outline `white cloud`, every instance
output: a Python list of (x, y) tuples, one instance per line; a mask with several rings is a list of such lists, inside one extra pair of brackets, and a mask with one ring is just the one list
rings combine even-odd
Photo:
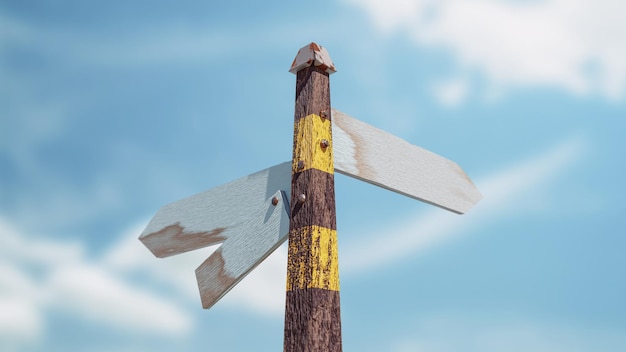
[(51, 307), (83, 317), (98, 323), (104, 323), (110, 326), (122, 327), (139, 332), (145, 332), (178, 336), (187, 333), (191, 327), (191, 319), (174, 304), (162, 299), (149, 291), (141, 290), (118, 279), (105, 270), (96, 266), (80, 265), (74, 265), (59, 268), (49, 277), (48, 288), (52, 296)]
[(438, 100), (441, 105), (452, 107), (457, 106), (463, 103), (467, 97), (468, 91), (468, 82), (464, 79), (458, 78), (440, 82), (434, 85), (433, 89), (435, 96)]
[(35, 280), (24, 270), (20, 268), (18, 264), (14, 262), (15, 258), (21, 257), (21, 254), (28, 253), (27, 243), (18, 237), (17, 231), (5, 221), (0, 220), (0, 260), (0, 313), (0, 349), (14, 349), (11, 346), (36, 339), (43, 332), (43, 315), (40, 308), (40, 297)]
[(584, 329), (568, 323), (539, 321), (526, 319), (494, 318), (487, 319), (474, 316), (471, 319), (456, 315), (442, 315), (420, 319), (412, 328), (410, 336), (403, 336), (392, 342), (387, 350), (395, 352), (450, 352), (454, 351), (477, 352), (505, 351), (518, 352), (576, 352), (599, 351), (619, 351), (626, 342), (626, 336), (620, 331), (604, 329), (593, 329), (586, 325)]
[(526, 161), (515, 165), (477, 182), (477, 186), (484, 198), (467, 215), (461, 216), (436, 209), (431, 210), (424, 214), (398, 224), (390, 228), (386, 225), (385, 232), (393, 235), (382, 237), (375, 235), (381, 232), (374, 229), (371, 235), (365, 234), (359, 238), (358, 242), (346, 247), (346, 251), (342, 255), (343, 260), (341, 264), (343, 272), (362, 273), (371, 268), (390, 264), (414, 254), (455, 238), (469, 231), (472, 227), (479, 226), (499, 216), (503, 216), (513, 208), (518, 216), (522, 210), (535, 211), (536, 202), (529, 200), (528, 194), (542, 194), (545, 186), (569, 166), (581, 157), (585, 142), (578, 138), (571, 138), (551, 149)]
[(72, 263), (80, 260), (83, 256), (84, 249), (79, 243), (73, 242), (55, 242), (21, 236), (18, 232), (11, 232), (15, 229), (0, 218), (0, 231), (4, 246), (0, 249), (0, 253), (4, 256), (5, 260), (10, 259), (17, 262), (21, 262), (39, 266), (52, 265), (58, 265), (64, 263)]
[(113, 328), (164, 336), (180, 336), (190, 332), (193, 321), (187, 312), (180, 307), (175, 300), (168, 299), (152, 291), (146, 290), (124, 278), (99, 261), (86, 258), (82, 244), (74, 242), (58, 242), (26, 235), (13, 226), (8, 220), (0, 218), (0, 271), (0, 312), (0, 336), (10, 336), (11, 343), (18, 346), (38, 340), (42, 337), (46, 327), (46, 314), (52, 310)]
[[(479, 226), (497, 217), (506, 215), (513, 207), (518, 214), (523, 210), (535, 210), (536, 204), (528, 201), (526, 195), (541, 193), (548, 184), (581, 156), (586, 142), (579, 138), (571, 138), (540, 154), (488, 177), (476, 183), (485, 197), (467, 216), (461, 216), (436, 209), (395, 226), (390, 231), (385, 223), (386, 233), (396, 234), (381, 239), (375, 234), (380, 232), (373, 229), (372, 235), (364, 234), (359, 241), (348, 246), (342, 254), (342, 272), (349, 274), (360, 274), (372, 268), (390, 264), (443, 242), (451, 240), (465, 233), (473, 226)], [(138, 274), (149, 277), (177, 290), (193, 302), (200, 301), (193, 270), (216, 248), (203, 252), (196, 251), (164, 259), (157, 259), (138, 241), (137, 236), (146, 225), (142, 223), (128, 231), (121, 241), (105, 255), (103, 261), (109, 267), (125, 274)], [(286, 250), (283, 245), (267, 259), (218, 303), (231, 309), (244, 310), (261, 314), (278, 315), (284, 313), (284, 289), (286, 273)]]
[(263, 314), (275, 316), (284, 316), (286, 286), (287, 264), (287, 249), (286, 245), (282, 245), (245, 278), (223, 298), (223, 304), (232, 309), (241, 309), (253, 311)]
[[(45, 329), (45, 313), (53, 309), (98, 324), (140, 332), (179, 336), (188, 332), (194, 323), (180, 304), (184, 302), (200, 306), (194, 270), (215, 248), (210, 248), (164, 259), (156, 259), (136, 238), (145, 225), (145, 221), (131, 227), (120, 237), (120, 241), (98, 259), (87, 259), (80, 243), (60, 243), (24, 235), (4, 219), (0, 219), (0, 241), (4, 244), (0, 249), (0, 306), (9, 307), (23, 318), (16, 324), (8, 324), (6, 320), (0, 319), (0, 335), (22, 336), (24, 341), (36, 339)], [(513, 207), (534, 207), (524, 203), (524, 195), (547, 185), (549, 180), (560, 173), (580, 156), (585, 141), (572, 139), (542, 154), (477, 183), (485, 198), (468, 216), (460, 217), (437, 209), (423, 217), (397, 225), (383, 241), (377, 241), (375, 236), (363, 236), (371, 239), (348, 247), (342, 257), (342, 270), (349, 274), (359, 274), (370, 268), (389, 264), (439, 243), (453, 239), (474, 226), (483, 224), (497, 216), (501, 216)], [(286, 251), (283, 245), (227, 295), (220, 304), (224, 307), (275, 316), (283, 314), (286, 270)], [(164, 298), (157, 286), (178, 293), (178, 299)], [(131, 279), (140, 277), (150, 285), (150, 289), (133, 284)], [(40, 272), (37, 277), (29, 270), (35, 266)]]
[(14, 342), (31, 340), (37, 337), (41, 333), (43, 324), (43, 318), (41, 313), (38, 308), (34, 303), (37, 297), (37, 293), (35, 285), (27, 275), (19, 270), (10, 266), (5, 263), (0, 262), (0, 313), (0, 341), (10, 341)]
[(125, 230), (118, 243), (114, 244), (101, 258), (101, 263), (108, 269), (121, 275), (130, 276), (139, 276), (144, 277), (158, 284), (163, 285), (176, 292), (185, 300), (195, 303), (201, 308), (194, 270), (218, 247), (214, 246), (166, 258), (157, 258), (137, 239), (144, 229), (149, 221), (141, 221)]
[(28, 300), (17, 297), (7, 298), (0, 296), (0, 326), (0, 350), (5, 351), (21, 351), (23, 347), (34, 344), (40, 335), (42, 330), (42, 318), (40, 312)]
[[(199, 308), (201, 307), (199, 294), (195, 274), (195, 270), (218, 246), (193, 251), (179, 255), (166, 258), (156, 258), (149, 251), (138, 239), (138, 236), (146, 226), (147, 222), (141, 222), (131, 227), (121, 238), (120, 242), (112, 247), (103, 257), (102, 262), (107, 267), (123, 275), (140, 275), (148, 278), (178, 292), (180, 296)], [(217, 305), (231, 309), (242, 310), (259, 314), (278, 316), (284, 313), (287, 255), (285, 245), (279, 248), (257, 267), (226, 295)]]
[(611, 99), (623, 99), (626, 77), (626, 24), (622, 15), (626, 10), (626, 3), (619, 0), (601, 0), (592, 2), (581, 0), (513, 1), (495, 0), (445, 0), (441, 1), (423, 0), (349, 0), (354, 4), (363, 8), (370, 16), (375, 26), (385, 33), (404, 30), (418, 45), (444, 48), (454, 54), (462, 68), (482, 72), (493, 87), (552, 86), (577, 94), (599, 93)]

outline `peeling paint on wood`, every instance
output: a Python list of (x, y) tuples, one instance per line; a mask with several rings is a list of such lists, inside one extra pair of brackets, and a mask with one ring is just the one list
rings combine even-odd
[(195, 249), (204, 247), (224, 241), (227, 238), (220, 236), (227, 228), (217, 228), (210, 231), (202, 232), (186, 232), (184, 227), (178, 222), (162, 229), (156, 232), (150, 233), (140, 238), (144, 245), (152, 250), (155, 256), (162, 258)]
[[(339, 291), (339, 280), (337, 234), (335, 230), (319, 226), (310, 226), (294, 230), (299, 232), (298, 236), (293, 236), (300, 241), (289, 241), (289, 251), (288, 272), (291, 276), (287, 281), (287, 291), (291, 291), (295, 289), (316, 288)], [(302, 258), (308, 259), (303, 262)]]
[(351, 117), (333, 108), (332, 115), (334, 144), (335, 170), (341, 173), (404, 195), (426, 202), (457, 213), (464, 213), (470, 210), (482, 197), (479, 191), (461, 168), (455, 163), (436, 154), (411, 144), (402, 139)]
[(277, 191), (281, 190), (290, 195), (290, 188), (291, 162), (286, 162), (258, 172), (223, 185), (164, 206), (157, 212), (139, 238), (157, 257), (166, 257), (220, 243), (224, 241), (233, 234), (234, 226), (246, 221), (253, 214)]
[[(206, 260), (195, 270), (203, 308), (207, 309), (212, 306), (287, 239), (288, 229), (288, 205), (285, 194), (279, 191), (266, 201), (264, 205), (247, 221), (236, 226), (231, 236)], [(279, 199), (277, 205), (272, 204), (274, 198)]]
[(291, 162), (286, 162), (162, 207), (153, 218), (139, 238), (156, 257), (166, 257), (224, 242), (196, 271), (203, 307), (209, 308), (279, 246), (287, 239), (289, 227), (289, 199), (291, 188)]
[(284, 352), (314, 351), (342, 351), (339, 293), (339, 286), (334, 181), (332, 127), (329, 114), (330, 108), (330, 98), (329, 73), (323, 65), (298, 64), (301, 60), (302, 50), (316, 51), (317, 47), (302, 48), (294, 62), (297, 72), (293, 154), (291, 213), (289, 240), (286, 305), (285, 310)]
[[(294, 127), (294, 141), (306, 141), (306, 143), (300, 143), (294, 144), (293, 157), (293, 173), (300, 172), (312, 168), (333, 174), (334, 172), (332, 148), (328, 148), (331, 138), (331, 124), (330, 120), (322, 118), (316, 114), (311, 114), (297, 120)], [(326, 141), (326, 147), (322, 147), (322, 141)]]

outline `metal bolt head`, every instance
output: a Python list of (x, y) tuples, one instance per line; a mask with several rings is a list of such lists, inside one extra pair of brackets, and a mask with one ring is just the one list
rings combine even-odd
[(271, 203), (273, 203), (271, 204), (275, 206), (279, 203), (279, 199), (277, 197), (273, 197)]
[(298, 201), (301, 203), (303, 203), (306, 199), (306, 195), (304, 194), (300, 194), (298, 197)]
[(297, 168), (300, 170), (304, 169), (305, 165), (305, 161), (301, 160), (299, 160), (297, 164)]
[(329, 145), (329, 141), (326, 139), (322, 139), (320, 142), (320, 146), (322, 149), (326, 149)]

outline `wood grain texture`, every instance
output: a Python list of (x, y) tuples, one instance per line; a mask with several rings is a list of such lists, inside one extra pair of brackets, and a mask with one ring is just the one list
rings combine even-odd
[[(291, 207), (291, 228), (296, 229), (303, 227), (315, 225), (325, 227), (331, 229), (336, 229), (335, 193), (334, 190), (334, 175), (315, 169), (309, 169), (292, 175), (293, 179)], [(306, 199), (303, 203), (298, 200), (299, 195), (304, 195)]]
[(302, 69), (297, 74), (296, 91), (295, 122), (309, 115), (314, 114), (322, 116), (322, 111), (327, 114), (326, 118), (330, 119), (330, 96), (329, 75), (321, 68), (313, 66)]
[(289, 244), (289, 253), (288, 258), (289, 278), (287, 282), (287, 291), (309, 288), (317, 288), (336, 291), (339, 291), (338, 258), (338, 252), (336, 230), (318, 226), (311, 226), (293, 230), (300, 232), (297, 236), (292, 236), (302, 242), (291, 241)]
[(340, 304), (339, 291), (311, 288), (311, 289), (291, 291), (287, 291), (287, 301), (290, 302), (289, 308), (286, 312), (285, 321), (284, 351), (321, 352), (338, 352), (342, 351)]
[(280, 189), (289, 196), (291, 189), (291, 162), (286, 162), (258, 172), (242, 178), (170, 204), (159, 209), (139, 238), (156, 257), (166, 257), (220, 243), (237, 233), (236, 225), (245, 222), (257, 212), (264, 204), (270, 198)]
[[(331, 136), (331, 121), (316, 114), (312, 114), (299, 119), (295, 122), (294, 131), (298, 135), (294, 135), (294, 141), (299, 141), (294, 146), (292, 164), (293, 173), (300, 172), (312, 168), (323, 171), (327, 173), (334, 173), (333, 157), (332, 150), (330, 146)], [(324, 140), (326, 147), (321, 144)]]
[[(215, 252), (195, 270), (203, 308), (208, 309), (213, 305), (286, 240), (288, 232), (288, 206), (286, 196), (283, 191), (278, 191), (246, 221), (234, 227), (234, 235), (230, 236)], [(278, 200), (277, 205), (272, 204), (274, 197)]]
[(286, 240), (289, 230), (289, 199), (291, 184), (291, 162), (285, 162), (232, 182), (162, 207), (153, 218), (139, 238), (156, 257), (166, 257), (224, 242), (209, 258), (195, 270), (203, 308), (208, 308), (212, 306), (280, 245)]
[[(332, 126), (327, 120), (330, 116), (330, 100), (329, 75), (323, 68), (312, 66), (304, 68), (297, 72), (293, 158), (293, 166), (288, 261), (284, 348), (285, 352), (316, 351), (341, 351), (341, 332), (337, 254), (335, 202), (332, 148)], [(322, 148), (319, 138), (328, 139), (328, 144)], [(298, 161), (310, 160), (309, 165), (303, 164), (298, 168)]]
[(332, 110), (332, 116), (334, 147), (334, 161), (335, 171), (407, 196), (426, 202), (457, 213), (464, 213), (470, 210), (482, 197), (475, 185), (457, 164), (436, 154), (411, 144), (402, 139), (351, 117), (337, 110)]

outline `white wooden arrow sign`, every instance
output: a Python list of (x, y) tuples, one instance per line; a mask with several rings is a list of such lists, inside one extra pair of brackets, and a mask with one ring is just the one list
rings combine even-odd
[(432, 204), (457, 213), (465, 213), (481, 199), (481, 195), (470, 179), (456, 163), (424, 149), (411, 144), (402, 139), (351, 117), (333, 108), (332, 115), (332, 128), (334, 147), (334, 166), (336, 171), (344, 174), (404, 195)]
[[(209, 258), (195, 270), (203, 307), (208, 309), (213, 305), (286, 240), (289, 228), (289, 211), (291, 162), (286, 162), (232, 182), (162, 207), (153, 218), (139, 238), (156, 257), (166, 257), (224, 242)], [(482, 198), (480, 193), (460, 167), (453, 162), (349, 116), (334, 109), (331, 117), (334, 148), (334, 167), (338, 172), (443, 208), (458, 213), (465, 213)]]
[(289, 225), (289, 210), (288, 201), (290, 192), (291, 162), (286, 162), (229, 183), (161, 207), (138, 239), (157, 257), (166, 257), (224, 242), (196, 271), (203, 308), (209, 308), (287, 239)]

